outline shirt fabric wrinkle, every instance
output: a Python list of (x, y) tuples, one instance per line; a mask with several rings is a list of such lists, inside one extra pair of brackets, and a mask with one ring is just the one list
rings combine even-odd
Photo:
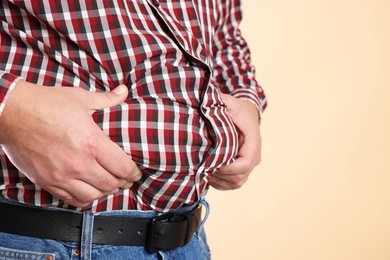
[[(98, 92), (113, 90), (120, 83), (129, 87), (129, 96), (122, 104), (97, 111), (93, 116), (95, 123), (140, 166), (143, 176), (130, 190), (121, 190), (117, 193), (97, 200), (84, 208), (75, 208), (56, 198), (30, 181), (13, 165), (0, 149), (1, 174), (0, 185), (0, 197), (28, 204), (68, 208), (80, 211), (96, 211), (136, 209), (166, 212), (182, 206), (194, 204), (207, 189), (208, 178), (221, 167), (234, 161), (238, 151), (238, 134), (221, 98), (220, 92), (229, 93), (254, 103), (261, 113), (266, 105), (265, 94), (254, 78), (254, 69), (249, 60), (236, 57), (248, 57), (249, 49), (239, 33), (230, 27), (241, 21), (241, 4), (239, 0), (194, 0), (172, 1), (117, 1), (9, 1), (1, 0), (0, 8), (0, 115), (16, 82), (21, 79), (33, 83), (53, 87), (70, 86)], [(226, 42), (224, 32), (234, 38)]]

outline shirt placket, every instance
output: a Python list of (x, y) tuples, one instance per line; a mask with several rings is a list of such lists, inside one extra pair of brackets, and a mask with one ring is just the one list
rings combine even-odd
[[(205, 91), (210, 83), (211, 79), (212, 68), (210, 66), (207, 61), (208, 59), (206, 52), (196, 38), (183, 26), (173, 18), (162, 7), (158, 0), (147, 0), (150, 6), (154, 9), (158, 19), (164, 23), (171, 34), (174, 41), (185, 55), (187, 59), (193, 66), (198, 67), (204, 70), (204, 79), (203, 83), (202, 90)], [(201, 177), (201, 170), (196, 174), (195, 185), (198, 198), (201, 198), (203, 192), (200, 187)], [(198, 53), (194, 50), (199, 48), (200, 52)], [(199, 168), (204, 170), (203, 166)]]
[[(149, 4), (155, 11), (159, 19), (166, 25), (169, 31), (172, 35), (175, 42), (178, 46), (183, 52), (186, 56), (186, 58), (190, 61), (192, 65), (199, 67), (203, 69), (207, 72), (207, 79), (205, 83), (209, 84), (210, 77), (212, 69), (208, 64), (208, 58), (205, 50), (194, 36), (183, 26), (173, 18), (163, 9), (158, 0), (146, 0)], [(197, 48), (201, 49), (200, 53), (196, 53), (195, 49), (199, 49)]]

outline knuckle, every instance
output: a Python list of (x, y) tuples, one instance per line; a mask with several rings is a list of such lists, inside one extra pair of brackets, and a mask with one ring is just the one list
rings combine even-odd
[(108, 92), (108, 93), (105, 92), (101, 94), (104, 96), (105, 100), (107, 103), (107, 104), (111, 104), (111, 103), (115, 102), (115, 100), (112, 95), (109, 95), (112, 93)]
[(113, 190), (119, 187), (120, 187), (122, 182), (118, 179), (102, 179), (101, 186), (103, 191), (108, 192)]
[(76, 159), (74, 160), (68, 164), (68, 168), (70, 172), (76, 175), (79, 175), (85, 173), (88, 169), (89, 168), (87, 164), (85, 162), (78, 159)]
[(38, 181), (39, 184), (44, 187), (51, 184), (62, 183), (64, 183), (65, 179), (64, 174), (62, 174), (58, 170), (54, 170), (47, 172), (47, 174), (48, 177)]
[(232, 177), (232, 183), (235, 185), (241, 186), (241, 184), (245, 181), (244, 176), (240, 175), (235, 175), (237, 176)]
[(246, 183), (247, 179), (247, 175), (237, 175), (236, 177), (235, 175), (232, 181), (232, 185), (233, 189), (238, 189), (240, 188)]
[(239, 189), (239, 188), (243, 187), (246, 181), (246, 179), (243, 179), (243, 180), (235, 184), (235, 189)]
[(64, 195), (59, 198), (65, 202), (69, 203), (73, 201), (74, 200), (73, 196), (72, 196), (68, 194), (69, 195)]
[(251, 172), (253, 167), (251, 162), (247, 161), (246, 161), (242, 163), (240, 169), (241, 172), (245, 174), (249, 173)]
[(90, 203), (84, 202), (74, 200), (67, 203), (71, 204), (70, 205), (81, 208), (87, 207)]
[(72, 174), (76, 174), (83, 173), (87, 170), (88, 166), (88, 162), (86, 158), (78, 153), (72, 153), (62, 158), (62, 164), (64, 168), (62, 169), (67, 172), (65, 173)]
[(135, 166), (133, 166), (128, 163), (119, 162), (121, 163), (116, 166), (117, 168), (115, 171), (115, 175), (120, 178), (127, 179), (134, 175), (135, 171)]
[(100, 192), (99, 194), (90, 192), (91, 193), (87, 193), (82, 196), (81, 195), (80, 202), (85, 203), (87, 204), (85, 205), (87, 205), (100, 197)]
[(239, 189), (243, 186), (237, 183), (236, 183), (231, 186), (232, 188), (232, 189), (236, 190), (234, 189)]
[(84, 146), (87, 150), (87, 153), (94, 155), (96, 154), (97, 148), (97, 143), (98, 141), (96, 135), (92, 134), (90, 134), (85, 140)]
[(63, 197), (62, 195), (60, 199), (65, 202), (65, 203), (73, 206), (83, 208), (81, 207), (85, 207), (90, 203), (80, 201), (74, 197), (70, 195), (64, 195)]
[(73, 200), (73, 196), (69, 193), (62, 189), (62, 188), (55, 185), (48, 185), (50, 186), (45, 187), (47, 191), (51, 193), (53, 195), (66, 202), (72, 200)]

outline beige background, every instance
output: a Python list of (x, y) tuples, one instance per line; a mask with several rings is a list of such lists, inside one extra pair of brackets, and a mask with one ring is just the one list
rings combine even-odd
[(262, 122), (263, 148), (263, 162), (252, 174), (249, 181), (242, 189), (230, 192), (211, 191), (208, 197), (213, 207), (211, 216), (206, 226), (214, 259), (309, 260), (390, 260), (390, 120), (390, 0), (271, 0), (244, 0), (244, 21), (241, 28), (251, 47), (258, 78), (268, 95), (269, 105)]

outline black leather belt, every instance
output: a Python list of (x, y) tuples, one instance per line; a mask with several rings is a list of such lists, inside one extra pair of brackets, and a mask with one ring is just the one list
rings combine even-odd
[[(102, 216), (98, 215), (94, 217), (93, 239), (92, 243), (97, 244), (116, 245), (139, 246), (143, 246), (150, 252), (155, 252), (159, 250), (170, 250), (184, 245), (188, 243), (201, 222), (201, 206), (199, 206), (184, 214), (165, 214), (151, 219), (108, 216)], [(80, 243), (83, 218), (83, 214), (64, 211), (45, 210), (38, 208), (13, 205), (4, 203), (0, 203), (0, 232), (8, 233), (39, 238), (70, 242), (76, 242)]]

